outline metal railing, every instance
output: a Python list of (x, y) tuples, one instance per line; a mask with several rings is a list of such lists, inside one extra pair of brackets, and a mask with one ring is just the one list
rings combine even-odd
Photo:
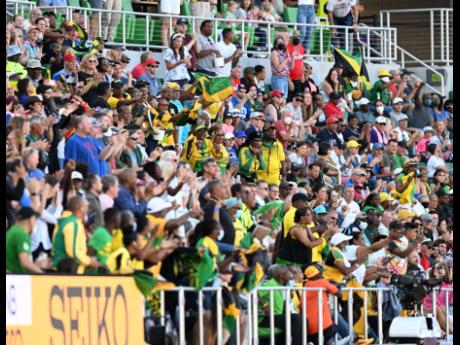
[(437, 304), (437, 293), (443, 292), (447, 293), (445, 295), (445, 304), (444, 306), (446, 315), (445, 319), (446, 321), (445, 328), (445, 332), (448, 337), (449, 335), (450, 322), (449, 299), (449, 295), (453, 292), (453, 288), (434, 288), (432, 292), (432, 299), (433, 317), (437, 318), (436, 317), (436, 312), (438, 307)]
[(15, 1), (7, 1), (6, 4), (6, 10), (7, 16), (11, 17), (15, 15), (20, 15), (23, 17), (28, 16), (28, 14), (31, 10), (35, 8), (36, 6), (35, 2), (19, 0)]
[[(388, 59), (390, 59), (388, 63), (394, 63), (398, 64), (403, 68), (409, 67), (406, 62), (410, 61), (413, 68), (415, 63), (416, 64), (429, 70), (439, 77), (441, 86), (440, 85), (441, 90), (425, 82), (425, 87), (436, 93), (440, 93), (444, 96), (446, 87), (444, 75), (437, 70), (406, 50), (399, 46), (397, 43), (396, 37), (393, 39), (387, 35), (382, 35), (376, 32), (374, 34), (383, 42), (382, 46), (385, 47), (390, 46), (390, 50), (387, 55), (370, 46), (368, 42), (360, 41), (367, 51), (376, 55), (381, 59), (382, 63)], [(412, 77), (416, 80), (422, 81), (422, 79), (412, 74)], [(363, 28), (367, 25), (361, 24)]]
[[(262, 21), (232, 20), (221, 18), (212, 18), (214, 26), (213, 38), (217, 41), (223, 28), (228, 27), (232, 28), (238, 43), (244, 53), (262, 54), (266, 57), (270, 52), (276, 37), (280, 36), (288, 40), (294, 30), (304, 31), (310, 31), (310, 56), (322, 61), (327, 61), (332, 59), (333, 47), (340, 47), (352, 52), (361, 46), (361, 41), (366, 40), (373, 49), (379, 51), (382, 55), (371, 54), (371, 50), (364, 51), (367, 61), (381, 61), (383, 56), (386, 62), (392, 61), (389, 41), (397, 37), (395, 28), (379, 27), (364, 27), (355, 32), (355, 27), (321, 24), (271, 23)], [(85, 29), (90, 30), (91, 15), (99, 14), (97, 20), (97, 32), (91, 32), (92, 37), (101, 36), (103, 26), (107, 25), (107, 18), (117, 16), (120, 20), (114, 25), (115, 37), (107, 43), (117, 43), (129, 48), (152, 49), (163, 49), (168, 47), (163, 43), (169, 41), (162, 37), (167, 28), (167, 33), (172, 33), (175, 20), (179, 18), (187, 18), (190, 24), (187, 33), (193, 33), (198, 31), (199, 23), (210, 18), (185, 16), (180, 16), (152, 13), (143, 13), (127, 11), (118, 11), (77, 7), (46, 7), (39, 7), (43, 10), (62, 11), (67, 19), (73, 19), (73, 10), (79, 10)], [(372, 38), (378, 35), (387, 37), (387, 40), (379, 42)], [(11, 0), (6, 3), (17, 4), (19, 11), (21, 8), (21, 3)]]
[(380, 11), (380, 26), (393, 27), (398, 28), (399, 38), (399, 45), (403, 47), (411, 52), (424, 62), (432, 66), (449, 65), (453, 65), (453, 9), (449, 8), (432, 8), (412, 9), (393, 10), (388, 10)]

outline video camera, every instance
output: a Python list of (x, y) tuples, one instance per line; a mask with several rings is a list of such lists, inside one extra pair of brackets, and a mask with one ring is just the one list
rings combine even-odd
[(398, 287), (398, 294), (402, 305), (404, 309), (413, 309), (417, 305), (421, 304), (425, 296), (429, 293), (436, 287), (441, 285), (442, 279), (426, 278), (423, 271), (419, 272), (414, 272), (410, 275), (399, 275), (395, 274), (392, 276), (391, 283), (397, 287)]

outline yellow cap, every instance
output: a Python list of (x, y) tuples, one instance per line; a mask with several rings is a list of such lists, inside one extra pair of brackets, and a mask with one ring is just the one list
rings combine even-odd
[(180, 85), (177, 83), (173, 82), (169, 82), (167, 85), (167, 87), (175, 90), (180, 90)]
[(392, 201), (395, 199), (388, 194), (384, 192), (380, 192), (382, 193), (379, 193), (380, 202), (388, 201)]
[(400, 220), (406, 220), (410, 218), (412, 218), (416, 216), (416, 213), (409, 209), (399, 209), (398, 214), (399, 221)]
[(349, 148), (357, 148), (361, 147), (361, 143), (360, 145), (356, 140), (351, 140), (347, 142), (346, 147)]
[(308, 280), (315, 276), (321, 273), (321, 272), (317, 266), (315, 265), (311, 265), (305, 269), (304, 273)]
[(391, 77), (391, 75), (388, 70), (389, 69), (384, 68), (380, 68), (378, 73), (378, 77)]

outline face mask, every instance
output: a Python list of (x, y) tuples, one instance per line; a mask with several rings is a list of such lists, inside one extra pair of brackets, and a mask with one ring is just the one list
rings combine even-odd
[(350, 81), (350, 85), (353, 87), (356, 87), (358, 84), (358, 82), (356, 81)]
[(366, 222), (360, 222), (359, 227), (360, 229), (364, 231), (367, 227), (368, 225), (368, 223)]
[(296, 38), (295, 37), (292, 41), (294, 45), (298, 45), (300, 43), (300, 39)]
[(383, 77), (381, 78), (380, 78), (382, 82), (387, 83), (391, 80), (390, 79), (389, 77)]
[(291, 280), (293, 279), (289, 280), (287, 286), (291, 287), (295, 287), (295, 280)]
[(421, 203), (424, 208), (428, 208), (429, 204), (429, 202), (423, 202)]
[(291, 124), (293, 120), (292, 117), (286, 117), (284, 120), (285, 124), (289, 125)]
[(431, 106), (432, 102), (432, 100), (430, 99), (425, 99), (423, 102), (424, 105), (427, 106)]
[(223, 238), (225, 234), (224, 230), (222, 230), (224, 229), (220, 230), (218, 237), (218, 241), (221, 241)]
[(278, 44), (277, 48), (279, 49), (277, 50), (284, 50), (285, 48), (285, 44), (281, 43), (282, 44)]
[(383, 113), (384, 109), (384, 106), (377, 106), (376, 109), (378, 113)]
[(236, 211), (235, 217), (239, 219), (240, 217), (241, 219), (242, 214), (242, 210), (240, 209)]
[(440, 104), (440, 100), (438, 99), (433, 99), (432, 101), (432, 105), (437, 106)]

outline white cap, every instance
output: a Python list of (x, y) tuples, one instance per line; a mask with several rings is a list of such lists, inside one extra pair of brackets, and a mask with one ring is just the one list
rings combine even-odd
[(408, 120), (408, 116), (406, 114), (402, 114), (398, 116), (397, 119), (398, 122), (404, 120)]
[(427, 126), (423, 128), (423, 132), (425, 132), (429, 131), (434, 132), (434, 130), (431, 126)]
[(362, 97), (359, 101), (359, 105), (361, 106), (362, 105), (366, 105), (370, 103), (369, 99), (363, 97), (363, 99)]
[(404, 103), (403, 99), (399, 97), (397, 97), (393, 99), (392, 104), (403, 103)]
[(377, 121), (375, 122), (381, 124), (385, 124), (387, 123), (387, 119), (383, 116), (378, 116), (375, 121)]
[(73, 171), (71, 175), (71, 179), (73, 180), (74, 179), (79, 179), (83, 180), (83, 176), (80, 172), (76, 171)]
[(335, 233), (330, 240), (330, 243), (334, 246), (336, 246), (345, 241), (348, 241), (352, 239), (353, 238), (352, 236), (348, 236), (342, 233)]
[(233, 133), (225, 133), (224, 138), (224, 140), (233, 139), (235, 137)]
[(163, 198), (159, 197), (155, 197), (150, 200), (147, 204), (146, 212), (149, 213), (156, 213), (161, 211), (167, 208), (171, 207), (171, 203), (164, 200)]

